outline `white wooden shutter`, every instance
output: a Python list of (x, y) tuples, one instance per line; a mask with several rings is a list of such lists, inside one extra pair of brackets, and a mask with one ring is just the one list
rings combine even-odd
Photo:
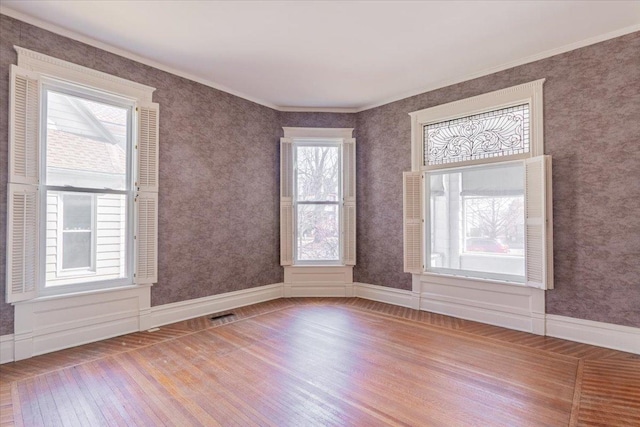
[(137, 111), (138, 117), (138, 138), (136, 146), (137, 162), (137, 167), (136, 186), (139, 191), (148, 192), (158, 192), (158, 175), (159, 153), (159, 105), (155, 103), (138, 105)]
[(148, 192), (139, 192), (135, 198), (134, 204), (136, 223), (135, 237), (134, 242), (135, 264), (135, 269), (134, 282), (137, 284), (157, 283), (157, 253), (158, 243), (157, 239), (158, 225), (158, 193)]
[(281, 257), (281, 265), (293, 265), (294, 226), (293, 195), (293, 141), (289, 138), (281, 138), (280, 151), (280, 235)]
[(293, 227), (294, 223), (293, 219), (294, 213), (292, 203), (281, 203), (280, 212), (280, 225), (281, 247), (281, 265), (293, 265), (293, 243), (294, 238), (293, 231)]
[(134, 277), (134, 284), (147, 284), (156, 283), (158, 279), (157, 265), (158, 245), (158, 200), (159, 178), (159, 105), (155, 103), (145, 103), (137, 105), (137, 117), (136, 166), (136, 177), (135, 181), (136, 193), (134, 204), (134, 264), (135, 268)]
[(526, 285), (542, 289), (553, 289), (553, 259), (551, 195), (551, 156), (538, 156), (525, 160), (525, 176), (526, 174), (525, 191), (526, 229), (525, 242), (526, 252), (525, 256), (526, 264)]
[(344, 202), (343, 207), (343, 256), (345, 265), (355, 265), (356, 261), (356, 163), (355, 156), (356, 150), (355, 138), (344, 139), (343, 148), (343, 157), (342, 161), (343, 171), (343, 198)]
[(36, 297), (39, 271), (38, 231), (39, 217), (39, 205), (38, 188), (32, 185), (16, 184), (9, 183), (8, 188), (7, 246), (7, 271), (6, 296), (9, 303), (30, 299)]
[(6, 300), (10, 303), (34, 298), (37, 294), (39, 274), (39, 192), (37, 186), (39, 182), (40, 89), (39, 74), (11, 65), (9, 97), (8, 192), (6, 275)]
[(419, 172), (403, 172), (403, 224), (404, 246), (404, 271), (408, 273), (421, 273), (424, 271), (422, 255), (422, 210), (423, 174)]
[(40, 87), (38, 74), (15, 66), (11, 64), (10, 75), (9, 133), (9, 182), (37, 185), (39, 177), (38, 173), (39, 155), (39, 141)]

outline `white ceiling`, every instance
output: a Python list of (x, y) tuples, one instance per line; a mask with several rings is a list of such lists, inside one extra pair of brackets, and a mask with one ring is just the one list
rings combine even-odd
[(301, 108), (357, 111), (436, 88), (640, 29), (640, 1), (323, 1), (254, 1), (232, 2), (196, 1), (3, 1), (1, 12), (60, 33), (275, 108)]

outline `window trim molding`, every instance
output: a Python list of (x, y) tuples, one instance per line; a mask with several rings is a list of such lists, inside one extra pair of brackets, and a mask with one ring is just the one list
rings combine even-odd
[[(411, 120), (411, 153), (412, 171), (422, 171), (457, 167), (478, 164), (483, 164), (535, 157), (543, 154), (544, 135), (543, 122), (543, 85), (546, 79), (540, 79), (531, 82), (428, 108), (409, 113)], [(490, 159), (481, 159), (438, 165), (424, 166), (424, 134), (422, 130), (425, 125), (464, 117), (513, 106), (528, 103), (530, 107), (530, 152), (524, 154), (508, 156), (502, 156)]]
[(315, 128), (293, 127), (283, 127), (284, 133), (284, 138), (307, 139), (327, 139), (331, 138), (342, 139), (349, 139), (354, 137), (352, 135), (354, 128)]
[[(304, 266), (337, 267), (355, 265), (356, 259), (355, 225), (356, 221), (355, 202), (355, 154), (356, 142), (352, 135), (354, 128), (323, 128), (283, 127), (283, 136), (280, 140), (280, 245), (281, 249), (280, 262), (283, 267), (294, 266), (300, 267)], [(340, 259), (336, 261), (314, 261), (294, 262), (297, 257), (295, 229), (294, 189), (295, 149), (296, 145), (315, 145), (316, 141), (318, 145), (337, 146), (341, 149), (341, 160), (340, 199), (337, 204), (340, 210)]]
[(126, 96), (146, 102), (152, 102), (152, 94), (156, 89), (152, 87), (76, 64), (53, 57), (14, 45), (14, 48), (18, 55), (17, 65), (22, 68), (60, 79), (66, 80), (73, 84), (79, 84), (88, 86), (122, 96)]

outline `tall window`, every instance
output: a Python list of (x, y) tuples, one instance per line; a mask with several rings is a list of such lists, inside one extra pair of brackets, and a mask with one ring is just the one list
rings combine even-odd
[(7, 302), (18, 302), (49, 294), (67, 294), (134, 284), (149, 284), (157, 282), (158, 105), (151, 101), (153, 88), (17, 47), (19, 66), (12, 65), (10, 75), (8, 208), (7, 215)]
[(334, 142), (294, 142), (295, 199), (294, 204), (296, 233), (295, 258), (296, 263), (315, 262), (323, 262), (336, 263), (341, 261), (340, 235), (341, 199), (341, 161), (340, 146)]
[(42, 185), (46, 224), (46, 244), (45, 287), (107, 281), (126, 283), (130, 280), (132, 260), (130, 234), (133, 194), (131, 150), (133, 102), (115, 98), (104, 93), (71, 87), (58, 83), (43, 86), (43, 142), (45, 147), (43, 159), (45, 174)]
[(404, 241), (405, 271), (413, 273), (441, 274), (477, 279), (489, 279), (547, 289), (553, 287), (550, 158), (542, 155), (542, 80), (468, 99), (423, 110), (413, 113), (412, 170), (404, 175)]
[[(331, 129), (285, 128), (285, 137), (281, 141), (281, 265), (353, 265), (355, 260), (355, 140), (350, 137), (352, 129)], [(286, 137), (292, 133), (294, 137)]]

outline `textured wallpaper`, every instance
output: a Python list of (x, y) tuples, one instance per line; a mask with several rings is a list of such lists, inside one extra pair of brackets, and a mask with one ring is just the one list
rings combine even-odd
[[(153, 100), (160, 103), (159, 283), (152, 288), (152, 306), (283, 281), (279, 259), (279, 222), (278, 217), (279, 141), (282, 126), (315, 127), (355, 127), (357, 140), (358, 256), (354, 274), (355, 281), (410, 290), (411, 276), (402, 272), (402, 171), (410, 170), (410, 112), (546, 77), (544, 92), (545, 152), (554, 156), (554, 237), (556, 290), (547, 292), (548, 313), (640, 327), (640, 119), (640, 32), (354, 114), (320, 113), (281, 113), (234, 96), (158, 70), (0, 15), (0, 112), (0, 183), (0, 291), (4, 295), (5, 273), (8, 75), (9, 65), (16, 62), (14, 44), (158, 88)], [(13, 307), (2, 302), (0, 306), (0, 335), (13, 333)]]
[[(283, 272), (279, 264), (279, 221), (278, 217), (279, 175), (279, 119), (276, 111), (211, 88), (103, 51), (4, 16), (0, 15), (0, 146), (0, 289), (4, 297), (5, 271), (7, 153), (7, 122), (9, 65), (17, 61), (13, 45), (17, 45), (157, 88), (153, 101), (160, 103), (159, 271), (159, 282), (152, 287), (152, 306), (212, 295), (256, 286), (282, 282)], [(0, 307), (0, 335), (13, 333), (13, 307), (1, 302)]]
[(405, 289), (411, 289), (411, 276), (402, 272), (402, 171), (410, 169), (410, 112), (546, 77), (544, 88), (545, 153), (553, 156), (554, 244), (555, 289), (546, 293), (547, 313), (612, 323), (640, 327), (640, 31), (632, 34), (487, 76), (422, 94), (357, 114), (358, 158), (358, 264), (353, 274), (356, 281)]

